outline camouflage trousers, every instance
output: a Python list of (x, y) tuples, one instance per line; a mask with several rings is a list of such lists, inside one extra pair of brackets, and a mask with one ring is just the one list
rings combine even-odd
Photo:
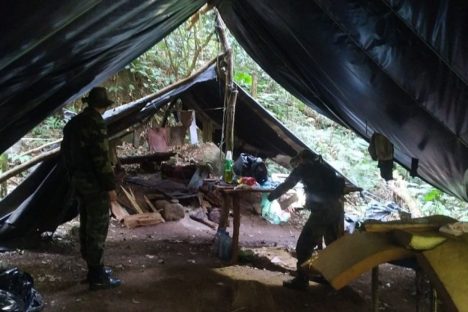
[(103, 260), (104, 248), (109, 226), (110, 212), (110, 204), (108, 194), (107, 192), (93, 193), (83, 193), (76, 189), (79, 202), (80, 216), (80, 249), (82, 257), (87, 263), (88, 267), (95, 267), (103, 265)]
[(341, 222), (343, 222), (343, 199), (337, 199), (335, 200), (331, 200), (324, 203), (318, 203), (310, 204), (311, 213), (301, 232), (296, 245), (297, 269), (297, 273), (298, 277), (308, 280), (307, 275), (300, 266), (311, 257), (314, 250), (324, 239), (326, 246), (340, 237), (342, 227)]

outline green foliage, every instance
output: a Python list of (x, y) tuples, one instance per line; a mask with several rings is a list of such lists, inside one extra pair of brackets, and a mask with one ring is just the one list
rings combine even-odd
[(437, 201), (441, 199), (442, 193), (440, 190), (433, 188), (432, 190), (427, 193), (423, 196), (423, 200), (426, 202), (430, 202)]
[(29, 155), (21, 155), (13, 154), (9, 157), (11, 161), (11, 162), (16, 163), (22, 163), (27, 161), (31, 159), (31, 156)]
[(53, 115), (52, 115), (48, 117), (41, 123), (32, 130), (32, 135), (35, 137), (47, 138), (50, 137), (57, 137), (57, 133), (61, 131), (61, 130), (65, 124), (65, 122), (61, 117)]
[(6, 154), (0, 154), (0, 172), (5, 172), (7, 170), (8, 166), (8, 158)]
[(234, 78), (235, 82), (242, 86), (247, 88), (251, 86), (252, 82), (252, 75), (249, 74), (244, 72), (238, 71), (237, 71), (234, 76)]

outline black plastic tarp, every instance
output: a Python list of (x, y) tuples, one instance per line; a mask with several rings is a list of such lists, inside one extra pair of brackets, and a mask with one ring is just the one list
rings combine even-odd
[(397, 159), (406, 169), (410, 167), (412, 158), (419, 160), (418, 175), (433, 185), (464, 200), (468, 200), (467, 190), (468, 180), (468, 63), (466, 56), (468, 52), (468, 2), (443, 0), (436, 1), (414, 0), (409, 1), (319, 0), (302, 1), (264, 0), (219, 0), (218, 8), (229, 29), (247, 52), (280, 84), (309, 105), (330, 118), (350, 128), (368, 140), (375, 131), (384, 135), (395, 145)]
[[(320, 0), (217, 0), (217, 5), (230, 31), (253, 58), (278, 82), (310, 106), (368, 139), (377, 131), (391, 140), (396, 149), (396, 159), (408, 168), (412, 158), (419, 160), (418, 175), (444, 191), (467, 200), (468, 169), (467, 67), (468, 33), (468, 2), (459, 0), (393, 0), (362, 1), (342, 0), (330, 1)], [(97, 0), (43, 1), (7, 0), (0, 3), (0, 122), (0, 153), (5, 150), (57, 108), (78, 97), (122, 68), (179, 25), (206, 2), (201, 0)], [(52, 162), (40, 165), (50, 180), (58, 184), (61, 169)], [(58, 186), (45, 182), (39, 185), (52, 190), (36, 191), (33, 196), (41, 198)], [(17, 194), (7, 200), (10, 212), (23, 198)], [(237, 127), (247, 132), (253, 122), (247, 120), (238, 123)], [(37, 204), (35, 213), (42, 215), (41, 211), (55, 208)], [(28, 184), (33, 185), (45, 176), (32, 177)], [(250, 135), (257, 144), (256, 132), (250, 130)]]
[[(13, 239), (26, 237), (48, 231), (54, 231), (57, 226), (77, 215), (77, 207), (71, 202), (67, 202), (68, 185), (63, 167), (58, 156), (41, 164), (32, 172), (28, 178), (0, 202), (0, 242), (4, 243)], [(111, 137), (153, 115), (174, 101), (181, 99), (186, 109), (195, 109), (197, 116), (205, 116), (215, 125), (221, 125), (223, 120), (224, 84), (218, 78), (215, 63), (176, 87), (159, 94), (150, 95), (144, 98), (107, 111), (104, 115)], [(307, 146), (296, 137), (265, 109), (238, 86), (237, 111), (235, 121), (236, 125), (235, 134), (237, 143), (235, 153), (243, 152), (248, 144), (249, 151), (263, 157), (274, 157), (279, 155), (292, 156)], [(203, 125), (198, 118), (197, 122), (201, 128)], [(220, 143), (220, 136), (214, 143)]]
[(50, 0), (44, 1), (6, 0), (0, 2), (0, 30), (2, 37), (0, 44), (0, 138), (0, 154), (60, 106), (81, 96), (92, 87), (99, 84), (118, 71), (155, 44), (199, 9), (207, 1), (201, 0), (87, 0)]

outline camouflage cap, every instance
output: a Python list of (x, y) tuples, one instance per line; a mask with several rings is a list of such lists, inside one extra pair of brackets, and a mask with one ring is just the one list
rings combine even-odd
[(83, 99), (84, 102), (88, 103), (89, 106), (92, 107), (104, 108), (114, 103), (113, 101), (108, 98), (106, 89), (103, 87), (94, 87), (89, 93), (88, 97), (84, 98)]

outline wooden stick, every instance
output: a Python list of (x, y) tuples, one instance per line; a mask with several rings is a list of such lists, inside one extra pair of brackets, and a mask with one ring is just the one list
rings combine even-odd
[(135, 197), (130, 188), (130, 194), (122, 185), (121, 187), (124, 192), (124, 193), (130, 202), (132, 204), (134, 209), (139, 213), (143, 213), (143, 211), (137, 202)]
[(40, 151), (44, 148), (49, 146), (52, 145), (59, 143), (62, 141), (62, 138), (59, 139), (45, 144), (44, 144), (36, 148), (34, 148), (19, 155), (21, 156), (19, 157), (23, 156), (38, 152), (39, 151)]
[(151, 202), (145, 194), (144, 197), (145, 201), (153, 212), (158, 212), (158, 211)]
[(0, 176), (0, 183), (7, 180), (12, 177), (28, 169), (38, 163), (51, 158), (55, 156), (59, 153), (60, 149), (59, 147), (45, 153), (39, 155), (33, 158), (28, 161), (17, 166), (5, 172), (1, 175)]

